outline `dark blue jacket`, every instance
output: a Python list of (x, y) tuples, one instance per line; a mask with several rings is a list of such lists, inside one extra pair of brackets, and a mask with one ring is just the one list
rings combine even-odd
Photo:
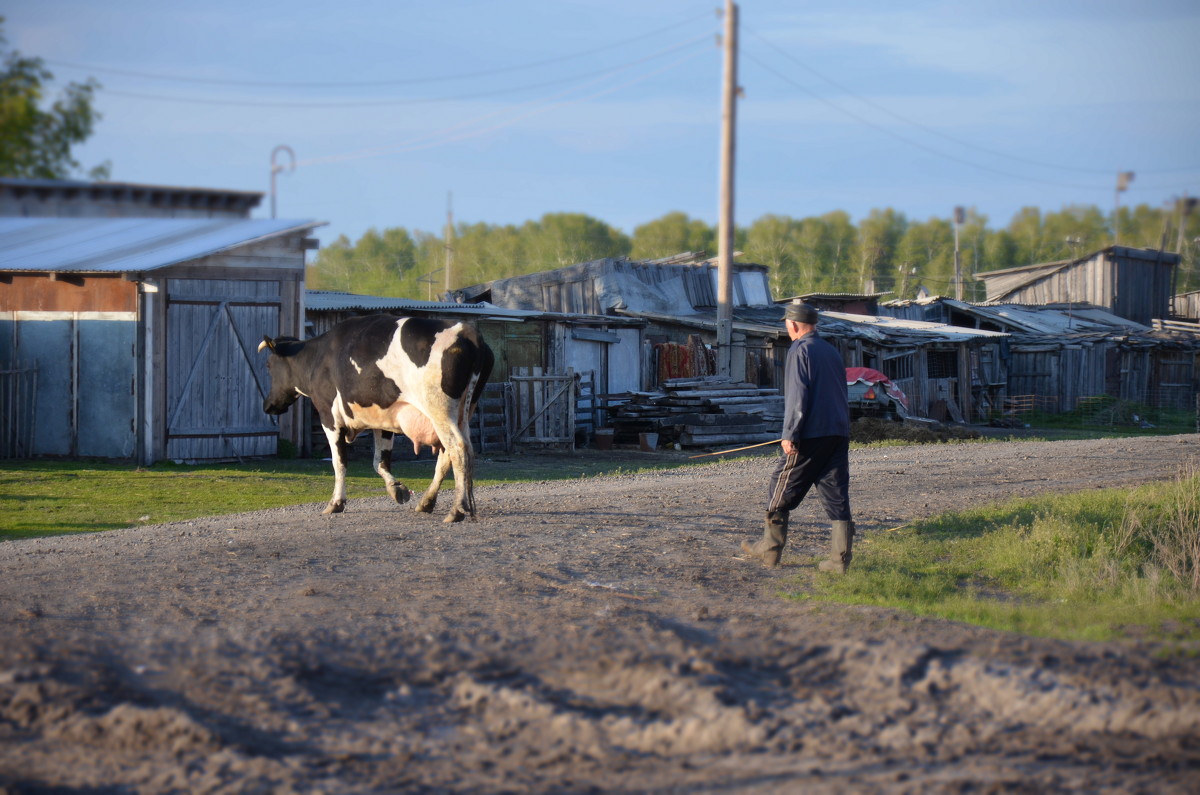
[(784, 378), (785, 409), (782, 438), (796, 443), (801, 439), (832, 436), (850, 437), (847, 389), (844, 363), (837, 350), (814, 332), (792, 342), (785, 359)]

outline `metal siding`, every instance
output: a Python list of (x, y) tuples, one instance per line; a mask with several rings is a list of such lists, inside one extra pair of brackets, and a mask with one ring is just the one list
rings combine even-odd
[(78, 320), (79, 375), (77, 455), (116, 458), (130, 458), (135, 454), (136, 390), (136, 321)]
[(71, 319), (56, 320), (19, 320), (16, 325), (17, 360), (37, 360), (38, 371), (36, 407), (37, 425), (33, 433), (33, 455), (72, 455), (74, 413), (72, 400), (74, 331)]

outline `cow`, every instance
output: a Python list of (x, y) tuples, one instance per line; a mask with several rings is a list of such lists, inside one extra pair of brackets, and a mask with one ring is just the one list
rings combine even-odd
[(285, 412), (302, 395), (309, 398), (318, 414), (331, 450), (335, 482), (332, 496), (323, 514), (345, 511), (345, 474), (348, 449), (361, 430), (375, 431), (374, 470), (383, 478), (388, 494), (398, 503), (408, 502), (412, 493), (391, 475), (392, 434), (403, 433), (413, 442), (415, 452), (422, 446), (432, 447), (437, 454), (434, 478), (416, 507), (421, 512), (432, 512), (445, 475), (454, 467), (455, 501), (444, 521), (456, 522), (475, 515), (473, 488), (474, 455), (467, 424), (490, 374), (495, 358), (474, 324), (422, 318), (373, 315), (348, 319), (320, 336), (304, 341), (291, 337), (265, 338), (257, 350), (269, 350), (270, 390), (263, 403), (264, 412), (277, 415)]

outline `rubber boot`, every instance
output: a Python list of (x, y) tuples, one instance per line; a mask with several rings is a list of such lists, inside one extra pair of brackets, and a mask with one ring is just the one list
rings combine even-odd
[(847, 520), (832, 522), (831, 543), (832, 556), (829, 560), (821, 561), (818, 566), (818, 570), (842, 574), (846, 573), (852, 559), (852, 541), (855, 529), (852, 521)]
[(742, 541), (741, 548), (745, 558), (758, 560), (768, 567), (778, 566), (787, 538), (789, 515), (787, 511), (773, 511), (766, 514), (763, 537), (755, 542)]

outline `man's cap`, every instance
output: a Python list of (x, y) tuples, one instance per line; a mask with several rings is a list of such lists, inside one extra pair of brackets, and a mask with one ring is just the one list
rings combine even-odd
[(786, 306), (784, 314), (785, 319), (800, 323), (812, 325), (817, 325), (819, 318), (819, 314), (816, 308), (802, 302), (803, 301), (796, 300)]

